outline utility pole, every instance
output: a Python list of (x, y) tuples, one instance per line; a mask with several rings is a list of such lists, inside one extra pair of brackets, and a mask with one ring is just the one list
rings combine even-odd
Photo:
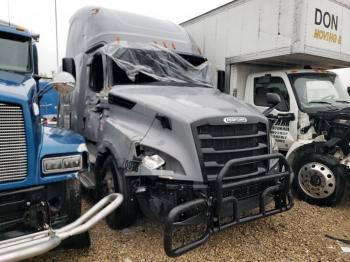
[(8, 23), (10, 26), (10, 0), (6, 1), (8, 2)]
[(57, 5), (56, 0), (55, 1), (55, 21), (56, 37), (56, 74), (59, 70), (59, 58), (58, 49), (59, 51), (58, 44), (58, 32), (57, 15)]

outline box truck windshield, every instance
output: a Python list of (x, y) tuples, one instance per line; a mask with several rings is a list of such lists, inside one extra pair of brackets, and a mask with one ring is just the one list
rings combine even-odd
[(106, 46), (101, 50), (113, 61), (113, 84), (126, 84), (158, 82), (165, 83), (191, 84), (209, 87), (213, 87), (210, 70), (210, 64), (201, 57), (201, 61), (196, 57), (186, 55), (182, 56), (168, 49), (152, 44), (138, 44), (132, 43), (117, 44), (113, 43)]
[(336, 102), (341, 103), (350, 103), (350, 98), (346, 92), (345, 88), (343, 87), (339, 78), (336, 74), (330, 73), (301, 73), (297, 74), (289, 74), (290, 81), (296, 93), (296, 95), (302, 110), (308, 112), (309, 109), (324, 107), (328, 107)]
[(14, 36), (9, 34), (3, 33), (0, 36), (0, 70), (5, 70), (23, 72), (27, 72), (31, 71), (31, 58), (30, 53), (31, 41), (29, 37)]

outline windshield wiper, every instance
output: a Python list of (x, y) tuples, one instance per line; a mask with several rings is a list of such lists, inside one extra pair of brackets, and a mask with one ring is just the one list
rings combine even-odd
[(343, 103), (350, 104), (350, 102), (345, 100), (336, 100), (336, 102)]
[(314, 103), (325, 104), (332, 105), (332, 103), (325, 101), (310, 101), (307, 103), (311, 104)]

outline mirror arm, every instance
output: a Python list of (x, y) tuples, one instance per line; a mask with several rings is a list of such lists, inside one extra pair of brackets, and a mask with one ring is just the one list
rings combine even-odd
[(268, 116), (278, 105), (277, 103), (277, 105), (270, 107), (263, 111), (263, 115)]
[(32, 103), (38, 103), (38, 102), (44, 94), (51, 90), (54, 87), (48, 83), (42, 88), (44, 89), (42, 89), (35, 94), (32, 99)]
[(34, 80), (39, 81), (42, 77), (41, 76), (37, 74), (33, 74), (33, 76)]
[(40, 90), (37, 94), (37, 98), (39, 99), (45, 94), (50, 91), (53, 87), (54, 86), (50, 85), (50, 83), (47, 83), (44, 87), (44, 88)]

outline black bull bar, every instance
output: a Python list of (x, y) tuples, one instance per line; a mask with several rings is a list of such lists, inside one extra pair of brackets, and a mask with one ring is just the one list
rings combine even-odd
[[(293, 205), (293, 199), (290, 190), (290, 185), (293, 175), (286, 159), (282, 154), (267, 154), (269, 155), (256, 156), (229, 160), (221, 170), (215, 182), (214, 191), (211, 197), (205, 198), (198, 198), (182, 204), (173, 208), (169, 213), (165, 223), (164, 236), (164, 248), (167, 255), (171, 257), (176, 257), (196, 248), (206, 242), (210, 236), (222, 230), (236, 225), (283, 212), (289, 210)], [(202, 214), (206, 224), (206, 229), (204, 234), (199, 238), (183, 245), (175, 248), (173, 246), (174, 231), (176, 227), (184, 225), (182, 222), (178, 222), (178, 218), (187, 212), (193, 212), (193, 209)], [(241, 201), (233, 196), (224, 196), (223, 191), (239, 187), (262, 182), (275, 181), (274, 185), (269, 186), (258, 195), (258, 204), (259, 212), (248, 216), (241, 217), (238, 211)], [(252, 163), (259, 161), (268, 161), (272, 159), (278, 159), (280, 169), (272, 174), (267, 172), (267, 174), (234, 182), (227, 182), (223, 183), (223, 180), (233, 166)], [(233, 208), (231, 218), (227, 223), (227, 220), (223, 223), (220, 215), (225, 205), (231, 204)], [(274, 194), (274, 208), (267, 210), (267, 197)]]

